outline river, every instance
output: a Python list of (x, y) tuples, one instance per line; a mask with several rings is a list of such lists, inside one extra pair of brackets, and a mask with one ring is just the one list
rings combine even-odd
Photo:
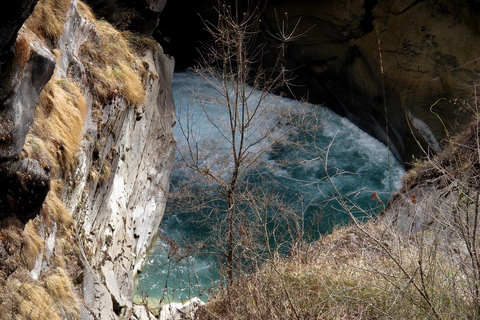
[[(339, 116), (324, 106), (301, 104), (302, 110), (308, 110), (308, 114), (316, 119), (319, 125), (314, 134), (296, 135), (289, 133), (290, 139), (300, 139), (303, 145), (301, 149), (281, 145), (277, 145), (263, 156), (263, 164), (248, 176), (250, 183), (257, 181), (270, 181), (282, 186), (281, 192), (295, 208), (301, 209), (304, 216), (302, 229), (310, 230), (309, 236), (314, 239), (321, 233), (328, 232), (334, 226), (348, 221), (348, 217), (338, 203), (333, 186), (349, 201), (355, 214), (362, 219), (368, 218), (380, 212), (392, 193), (400, 187), (400, 180), (404, 172), (402, 165), (397, 162), (387, 147), (361, 130), (348, 120)], [(193, 255), (178, 261), (179, 253), (188, 253), (191, 240), (200, 241), (214, 229), (210, 226), (198, 223), (199, 212), (188, 212), (178, 215), (178, 208), (174, 211), (168, 203), (165, 215), (158, 232), (159, 237), (147, 258), (141, 273), (139, 273), (136, 294), (164, 300), (165, 304), (174, 301), (183, 301), (194, 296), (199, 296), (206, 301), (219, 281), (215, 255)], [(216, 91), (191, 71), (174, 74), (172, 86), (179, 122), (184, 124), (188, 122), (191, 129), (208, 138), (209, 144), (204, 145), (205, 149), (213, 145), (219, 150), (218, 144), (211, 141), (222, 141), (222, 137), (215, 133), (215, 129), (204, 115), (203, 108), (199, 101), (199, 96), (214, 96)], [(297, 110), (301, 107), (297, 102), (288, 98), (273, 97), (277, 108), (288, 108), (295, 106), (292, 110)], [(178, 168), (179, 153), (172, 177), (172, 189), (185, 178), (183, 171)], [(179, 124), (173, 129), (180, 149), (186, 147)], [(211, 103), (206, 106), (214, 114), (221, 116), (221, 107)], [(325, 160), (329, 161), (325, 171)], [(328, 151), (328, 159), (324, 157)]]

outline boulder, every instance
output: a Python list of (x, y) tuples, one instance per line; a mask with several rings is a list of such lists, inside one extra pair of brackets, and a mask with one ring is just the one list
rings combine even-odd
[(200, 307), (206, 304), (197, 297), (196, 297), (182, 303), (178, 302), (174, 302), (163, 306), (160, 313), (158, 317), (159, 320), (170, 320), (191, 319), (195, 319), (195, 311)]

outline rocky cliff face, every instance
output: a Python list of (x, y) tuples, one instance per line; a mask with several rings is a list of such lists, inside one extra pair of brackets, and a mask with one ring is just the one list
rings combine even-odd
[[(471, 2), (460, 0), (424, 1), (395, 1), (391, 0), (369, 1), (324, 1), (304, 0), (298, 1), (277, 0), (268, 2), (262, 21), (268, 31), (276, 33), (283, 20), (289, 33), (297, 24), (299, 32), (309, 30), (305, 36), (288, 45), (286, 54), (290, 69), (295, 71), (297, 86), (292, 89), (297, 97), (306, 97), (312, 103), (324, 103), (338, 113), (350, 119), (364, 130), (389, 146), (398, 159), (408, 162), (412, 160), (412, 156), (424, 155), (416, 141), (420, 142), (425, 150), (440, 151), (443, 138), (467, 122), (463, 107), (471, 102), (478, 73), (480, 69), (477, 59), (480, 55), (478, 17), (478, 8)], [(190, 13), (194, 7), (207, 19), (214, 18), (211, 12), (212, 4), (211, 0), (195, 1), (182, 0), (167, 4), (157, 36), (169, 51), (180, 60), (178, 65), (188, 65), (190, 56), (185, 56), (185, 52), (195, 52), (185, 48), (186, 44), (195, 45), (201, 25), (185, 31), (180, 22), (169, 18)], [(186, 20), (201, 23), (194, 11)], [(264, 38), (274, 46), (275, 42), (267, 33)]]
[[(385, 1), (358, 1), (347, 4), (336, 1), (326, 1), (319, 4), (308, 1), (296, 2), (290, 1), (278, 3), (277, 12), (288, 12), (291, 26), (301, 18), (301, 30), (315, 24), (309, 35), (293, 44), (289, 53), (292, 68), (299, 67), (299, 82), (307, 85), (302, 89), (298, 90), (298, 94), (308, 94), (312, 102), (326, 102), (336, 111), (352, 120), (369, 133), (390, 146), (397, 157), (409, 162), (412, 154), (418, 154), (419, 148), (411, 133), (427, 148), (439, 153), (442, 139), (459, 124), (466, 124), (459, 102), (473, 97), (476, 76), (480, 70), (476, 59), (480, 53), (480, 47), (476, 45), (479, 35), (476, 12), (463, 1), (415, 1), (399, 2)], [(268, 18), (270, 28), (274, 26), (274, 17), (270, 14)]]
[(21, 317), (32, 319), (136, 319), (132, 306), (134, 278), (142, 263), (162, 218), (173, 160), (173, 144), (172, 127), (175, 121), (174, 107), (170, 86), (174, 63), (154, 40), (136, 34), (119, 32), (107, 22), (97, 21), (89, 7), (77, 0), (40, 0), (32, 14), (19, 31), (13, 50), (12, 67), (3, 75), (9, 77), (2, 89), (2, 102), (9, 107), (2, 110), (2, 180), (2, 195), (0, 199), (0, 310), (7, 320)]

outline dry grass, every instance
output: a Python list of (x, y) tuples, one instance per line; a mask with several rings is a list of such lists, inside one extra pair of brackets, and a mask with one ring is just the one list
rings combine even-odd
[(44, 287), (28, 283), (23, 283), (18, 291), (19, 307), (19, 313), (28, 320), (62, 320), (56, 309), (55, 303)]
[(99, 174), (96, 169), (92, 167), (89, 174), (89, 179), (95, 183), (96, 184), (99, 180)]
[[(48, 193), (48, 194), (45, 200), (44, 207), (44, 216), (52, 217), (57, 223), (59, 227), (59, 233), (63, 236), (70, 236), (72, 232), (73, 220), (72, 216), (65, 207), (65, 205), (56, 192), (52, 191)], [(58, 183), (58, 181), (55, 181), (51, 183)]]
[(51, 171), (53, 176), (62, 172), (67, 175), (75, 169), (76, 165), (76, 156), (83, 134), (83, 130), (87, 109), (86, 103), (78, 87), (67, 79), (56, 79), (54, 76), (46, 85), (39, 98), (35, 114), (35, 121), (27, 137), (25, 145), (22, 153), (22, 157), (29, 157), (38, 160), (43, 166), (48, 167)]
[(22, 67), (30, 60), (31, 56), (31, 51), (28, 39), (26, 37), (23, 32), (19, 32), (18, 36), (15, 43), (13, 50), (14, 50), (14, 56), (15, 58), (14, 63), (17, 64), (21, 67)]
[(81, 58), (86, 67), (87, 74), (89, 81), (92, 85), (92, 90), (100, 105), (106, 104), (115, 97), (120, 96), (124, 98), (128, 104), (133, 105), (143, 104), (145, 100), (145, 91), (142, 79), (146, 72), (142, 62), (137, 59), (132, 48), (121, 32), (118, 31), (108, 23), (104, 21), (99, 21), (96, 23), (100, 37), (100, 41), (96, 43), (87, 42), (82, 45), (81, 52)]
[(100, 182), (105, 183), (110, 179), (111, 175), (111, 164), (106, 160), (102, 162), (101, 173), (99, 179)]
[(22, 236), (22, 245), (21, 256), (23, 263), (27, 268), (28, 270), (32, 270), (34, 266), (35, 260), (42, 251), (44, 247), (44, 244), (42, 239), (36, 230), (36, 229), (32, 220), (30, 220), (25, 226)]
[(51, 275), (46, 278), (44, 283), (48, 293), (52, 299), (56, 302), (57, 306), (61, 307), (64, 312), (63, 312), (74, 316), (74, 318), (79, 318), (80, 308), (79, 301), (72, 288), (72, 281), (68, 276), (64, 269), (58, 267), (55, 271), (55, 273)]
[(77, 4), (77, 9), (81, 16), (88, 20), (92, 21), (92, 22), (96, 21), (96, 18), (94, 13), (92, 9), (82, 1), (78, 1)]
[[(52, 179), (49, 192), (45, 200), (42, 210), (43, 222), (47, 228), (53, 226), (52, 220), (56, 223), (57, 229), (56, 238), (55, 260), (49, 262), (54, 265), (65, 266), (65, 259), (76, 265), (75, 251), (71, 248), (66, 253), (60, 247), (64, 241), (73, 241), (73, 219), (60, 197), (64, 192), (65, 187), (72, 183), (72, 176), (77, 164), (77, 155), (83, 135), (84, 124), (87, 113), (87, 106), (82, 93), (70, 79), (58, 79), (53, 77), (46, 85), (39, 98), (35, 113), (34, 123), (31, 127), (21, 156), (35, 159), (48, 170)], [(29, 319), (56, 319), (60, 316), (70, 319), (79, 319), (79, 308), (78, 299), (72, 291), (72, 283), (64, 269), (57, 268), (54, 274), (46, 278), (44, 284), (47, 289), (44, 293), (40, 287), (24, 287), (33, 293), (33, 297), (26, 297), (24, 293), (19, 295), (19, 312)], [(36, 259), (43, 249), (43, 242), (36, 231), (31, 220), (25, 227), (24, 236), (24, 244), (22, 250), (22, 258), (29, 271), (32, 269)], [(36, 301), (35, 295), (41, 294), (44, 300)]]
[(66, 18), (66, 15), (71, 4), (70, 0), (40, 0), (37, 4), (31, 16), (27, 20), (25, 24), (29, 29), (49, 40), (53, 44), (57, 43), (58, 38), (62, 35)]
[(127, 31), (121, 33), (135, 51), (139, 54), (143, 54), (147, 48), (153, 51), (155, 51), (156, 50), (159, 44), (158, 43), (154, 38), (146, 36), (142, 34), (135, 33)]
[[(54, 76), (46, 85), (40, 95), (36, 106), (34, 122), (30, 128), (21, 156), (35, 159), (44, 167), (51, 177), (50, 191), (45, 200), (42, 210), (42, 221), (46, 232), (53, 232), (53, 225), (57, 226), (55, 255), (48, 263), (53, 267), (66, 265), (66, 258), (71, 264), (76, 265), (75, 251), (71, 248), (66, 252), (58, 247), (67, 241), (75, 241), (73, 234), (73, 218), (65, 207), (61, 197), (67, 187), (74, 183), (72, 177), (77, 165), (77, 155), (83, 135), (84, 125), (87, 114), (87, 104), (77, 85), (68, 78), (59, 79)], [(54, 273), (36, 284), (30, 284), (31, 280), (25, 279), (20, 280), (19, 288), (16, 295), (16, 309), (12, 313), (24, 319), (79, 319), (79, 302), (72, 288), (72, 283), (65, 270), (57, 267)], [(39, 33), (54, 44), (63, 31), (64, 18), (71, 1), (41, 0), (38, 4), (27, 25), (34, 32)], [(20, 257), (26, 270), (32, 270), (36, 259), (44, 248), (44, 243), (37, 231), (32, 220), (25, 226), (22, 236), (22, 247)], [(17, 46), (20, 53), (24, 43), (19, 40)], [(54, 49), (57, 60), (61, 53)], [(40, 23), (41, 19), (47, 20), (44, 24)], [(0, 298), (8, 296), (7, 292)], [(69, 267), (75, 273), (74, 267)], [(12, 278), (18, 278), (13, 273)]]
[[(433, 307), (439, 319), (470, 318), (473, 313), (465, 294), (468, 284), (458, 271), (456, 266), (440, 254), (433, 256), (429, 255), (431, 247), (417, 242), (418, 239), (407, 239), (390, 228), (378, 223), (367, 223), (362, 226), (370, 235), (353, 226), (339, 229), (324, 237), (314, 244), (297, 249), (295, 253), (287, 259), (278, 259), (271, 261), (255, 274), (242, 276), (229, 290), (223, 289), (199, 313), (199, 319), (411, 319), (434, 319)], [(433, 308), (421, 296), (415, 285), (428, 295)], [(406, 273), (402, 271), (394, 260), (387, 253), (385, 248), (400, 262)], [(384, 247), (378, 244), (373, 238), (379, 239)]]

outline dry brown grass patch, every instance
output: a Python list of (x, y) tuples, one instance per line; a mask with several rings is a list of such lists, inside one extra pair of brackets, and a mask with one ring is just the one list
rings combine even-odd
[(63, 236), (71, 236), (71, 231), (73, 224), (73, 219), (71, 215), (65, 207), (64, 203), (60, 198), (57, 193), (50, 191), (47, 196), (44, 205), (44, 213), (49, 215), (58, 223), (59, 227), (59, 233)]
[(47, 84), (40, 95), (36, 110), (34, 123), (27, 137), (23, 152), (23, 157), (29, 157), (37, 160), (43, 165), (50, 168), (53, 176), (60, 173), (60, 168), (67, 175), (75, 169), (76, 165), (76, 154), (79, 148), (83, 133), (84, 124), (87, 111), (87, 105), (78, 87), (67, 79), (58, 79), (53, 77)]
[(44, 247), (44, 243), (37, 231), (32, 220), (30, 220), (25, 226), (23, 233), (22, 238), (23, 243), (22, 244), (21, 257), (23, 262), (27, 269), (32, 270), (34, 266), (35, 260), (42, 251)]
[(32, 14), (25, 23), (26, 26), (37, 34), (41, 35), (55, 44), (63, 32), (67, 13), (71, 3), (69, 0), (40, 0), (37, 4)]
[[(461, 309), (464, 314), (469, 314), (468, 303), (461, 299), (461, 294), (466, 287), (454, 266), (440, 255), (436, 256), (429, 255), (428, 247), (420, 244), (414, 239), (406, 239), (389, 227), (376, 222), (370, 222), (362, 225), (364, 232), (355, 226), (339, 228), (328, 235), (323, 236), (318, 242), (298, 248), (289, 258), (278, 258), (269, 262), (256, 273), (240, 277), (231, 288), (221, 290), (199, 314), (200, 319), (390, 319), (433, 319), (432, 308), (415, 288), (413, 282), (427, 293), (431, 303), (441, 319), (449, 319)], [(399, 267), (395, 260), (400, 263), (406, 274)], [(422, 265), (422, 274), (419, 270), (419, 260)], [(387, 254), (387, 249), (394, 258)]]
[(94, 13), (90, 7), (82, 1), (78, 1), (77, 3), (77, 7), (78, 11), (84, 18), (93, 22), (94, 21), (96, 21), (96, 18)]
[(142, 76), (147, 73), (142, 62), (136, 58), (132, 48), (121, 32), (118, 31), (108, 23), (104, 21), (99, 21), (96, 23), (100, 38), (99, 43), (92, 43), (88, 42), (83, 44), (81, 50), (81, 56), (82, 60), (86, 66), (87, 75), (92, 86), (93, 92), (100, 104), (106, 104), (113, 98), (120, 95), (131, 105), (143, 104), (145, 100), (145, 90), (142, 80)]
[(63, 268), (57, 268), (54, 273), (46, 278), (44, 283), (48, 293), (57, 304), (59, 306), (63, 309), (64, 312), (71, 314), (78, 318), (80, 310), (80, 307), (78, 299), (72, 288), (72, 282)]
[(122, 33), (122, 34), (131, 46), (135, 49), (138, 54), (143, 54), (145, 51), (145, 49), (156, 50), (159, 44), (158, 43), (154, 38), (146, 36), (145, 35), (127, 31), (123, 32)]
[(20, 314), (28, 320), (61, 320), (56, 308), (55, 302), (44, 288), (40, 286), (28, 283), (23, 283), (18, 291), (19, 309)]
[(13, 50), (14, 50), (15, 60), (14, 64), (15, 63), (22, 67), (30, 60), (31, 56), (31, 52), (30, 45), (28, 40), (22, 32), (19, 32), (18, 36), (15, 43)]

